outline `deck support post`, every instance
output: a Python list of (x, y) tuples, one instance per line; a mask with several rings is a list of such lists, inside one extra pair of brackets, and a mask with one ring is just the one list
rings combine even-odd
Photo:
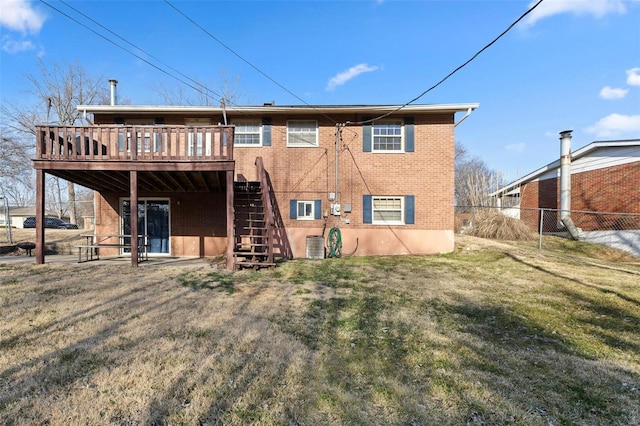
[(35, 208), (36, 224), (36, 241), (35, 258), (36, 264), (40, 265), (45, 263), (45, 237), (44, 232), (45, 220), (44, 216), (45, 202), (45, 172), (41, 169), (36, 169), (36, 204)]
[(134, 268), (138, 266), (139, 241), (138, 238), (138, 197), (137, 170), (130, 170), (130, 216), (131, 238), (131, 264)]
[(233, 183), (234, 179), (234, 170), (226, 171), (226, 209), (227, 231), (226, 261), (226, 270), (234, 270), (234, 258), (233, 254), (234, 250), (234, 210), (233, 206), (234, 196), (234, 187)]

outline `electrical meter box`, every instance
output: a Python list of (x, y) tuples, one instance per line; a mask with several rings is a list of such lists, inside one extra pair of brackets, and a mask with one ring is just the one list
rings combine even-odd
[(335, 216), (340, 216), (341, 214), (341, 205), (337, 203), (335, 204), (331, 204), (331, 214)]

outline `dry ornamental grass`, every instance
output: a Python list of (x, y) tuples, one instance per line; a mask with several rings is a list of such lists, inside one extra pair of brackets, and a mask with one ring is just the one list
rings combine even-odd
[(457, 252), (445, 255), (290, 261), (270, 271), (223, 273), (205, 262), (132, 268), (118, 263), (49, 264), (42, 266), (0, 263), (0, 423), (8, 425), (62, 425), (421, 424), (640, 425), (640, 264), (635, 258), (594, 255), (600, 251), (580, 243), (548, 239), (543, 255), (537, 254), (535, 242), (495, 243), (472, 237), (460, 237)]

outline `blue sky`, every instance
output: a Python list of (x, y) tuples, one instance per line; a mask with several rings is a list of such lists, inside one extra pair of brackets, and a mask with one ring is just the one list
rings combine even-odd
[[(237, 81), (237, 105), (255, 105), (274, 100), (278, 105), (399, 104), (410, 101), (474, 55), (535, 3), (529, 0), (355, 1), (193, 1), (171, 0), (171, 4), (208, 31), (208, 35), (163, 1), (71, 1), (45, 0), (50, 5), (75, 18), (111, 40), (184, 80), (175, 72), (80, 15), (74, 8), (164, 63), (217, 92), (222, 92), (222, 74), (232, 84)], [(640, 0), (544, 0), (538, 8), (484, 53), (415, 103), (480, 103), (480, 107), (456, 129), (456, 139), (510, 181), (559, 158), (559, 131), (573, 129), (574, 150), (595, 140), (640, 138)], [(91, 76), (118, 79), (119, 96), (133, 104), (163, 104), (159, 87), (191, 92), (190, 88), (69, 19), (41, 1), (0, 0), (1, 100), (15, 104), (30, 102), (23, 92), (28, 86), (23, 74), (38, 72), (38, 61), (66, 63), (80, 62)]]

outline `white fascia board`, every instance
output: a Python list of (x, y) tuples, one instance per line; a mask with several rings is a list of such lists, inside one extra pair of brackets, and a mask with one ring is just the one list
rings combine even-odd
[(459, 112), (478, 109), (479, 103), (465, 103), (463, 104), (440, 104), (418, 105), (353, 105), (287, 106), (229, 106), (224, 109), (218, 106), (170, 106), (148, 105), (78, 105), (76, 110), (88, 113), (126, 113), (130, 114), (159, 113), (182, 114), (200, 114), (205, 113), (222, 114), (224, 110), (228, 113), (249, 114), (306, 113), (304, 114), (359, 113), (380, 114), (389, 112), (401, 114), (406, 113), (433, 112)]
[[(518, 187), (525, 183), (530, 182), (553, 170), (559, 169), (560, 165), (560, 160), (555, 160), (555, 161), (517, 180), (512, 182), (496, 191), (489, 194), (490, 197), (496, 197), (509, 194), (513, 189)], [(640, 146), (640, 139), (633, 139), (629, 140), (595, 141), (571, 153), (572, 161), (585, 156), (598, 149), (606, 147), (615, 147)]]

